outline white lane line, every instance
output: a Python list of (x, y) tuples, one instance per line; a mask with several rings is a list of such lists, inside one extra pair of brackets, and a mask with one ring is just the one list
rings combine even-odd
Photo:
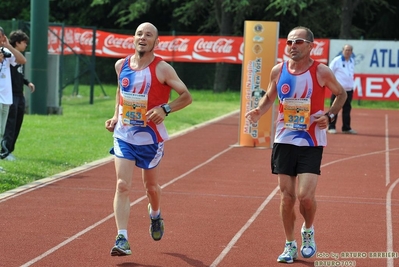
[(266, 206), (278, 191), (279, 187), (277, 186), (269, 195), (256, 211), (246, 223), (235, 235), (225, 248), (214, 261), (210, 266), (211, 267), (216, 267), (223, 259), (229, 252), (242, 235), (250, 226), (264, 209)]
[(386, 186), (388, 186), (390, 182), (390, 170), (389, 153), (389, 135), (388, 114), (386, 114), (385, 117), (385, 147), (386, 151), (385, 156), (386, 166)]
[[(258, 216), (259, 214), (266, 206), (278, 191), (279, 187), (277, 186), (273, 191), (266, 199), (258, 209), (247, 222), (236, 234), (226, 247), (210, 266), (211, 267), (216, 267), (223, 259), (226, 256), (242, 235), (249, 227), (252, 223)], [(321, 168), (340, 162), (362, 157), (376, 154), (380, 154), (387, 151), (386, 150), (382, 151), (377, 151), (369, 153), (362, 154), (344, 158), (323, 164)], [(392, 232), (387, 234), (392, 241)], [(389, 216), (391, 221), (392, 219), (391, 214)], [(398, 150), (398, 148), (390, 150)], [(386, 217), (388, 218), (388, 212)], [(387, 267), (393, 267), (392, 265)], [(392, 251), (391, 249), (387, 251)], [(392, 224), (391, 229), (392, 231)], [(387, 207), (388, 209), (388, 204)]]
[[(22, 267), (27, 267), (37, 262), (56, 251), (71, 242), (98, 226), (110, 219), (114, 218), (114, 212), (106, 217), (92, 225), (84, 229), (73, 236), (67, 239), (61, 243), (48, 250), (42, 254), (20, 266)], [(183, 174), (162, 185), (161, 188), (164, 188), (174, 183), (188, 175), (198, 169), (211, 162), (220, 156), (227, 152), (233, 148), (233, 146), (231, 146), (226, 149), (220, 152), (212, 157), (206, 161), (200, 164)], [(131, 207), (135, 205), (148, 197), (145, 195), (130, 203)]]
[(8, 200), (22, 195), (32, 191), (43, 187), (53, 183), (70, 177), (77, 174), (99, 167), (108, 163), (113, 160), (113, 156), (109, 156), (109, 157), (95, 161), (61, 173), (45, 178), (38, 180), (8, 191), (4, 192), (0, 194), (0, 203)]
[[(387, 252), (393, 252), (393, 236), (392, 217), (392, 201), (391, 196), (392, 198), (392, 192), (395, 187), (399, 182), (399, 177), (389, 188), (386, 198), (386, 216), (387, 236)], [(393, 267), (394, 265), (394, 259), (392, 258), (387, 258), (387, 267)]]
[[(363, 157), (377, 154), (386, 153), (387, 151), (387, 150), (380, 150), (382, 151), (377, 151), (361, 154), (348, 157), (344, 158), (340, 158), (340, 159), (329, 162), (323, 165), (323, 166), (327, 166), (341, 162), (349, 160)], [(388, 152), (395, 151), (399, 150), (399, 148), (391, 148), (393, 149), (388, 149), (388, 151)]]
[[(13, 198), (17, 196), (22, 195), (50, 184), (70, 177), (79, 173), (87, 171), (91, 169), (95, 168), (113, 161), (114, 156), (108, 156), (108, 157), (94, 161), (90, 163), (59, 173), (49, 177), (40, 179), (30, 183), (8, 191), (0, 193), (0, 203)], [(175, 133), (170, 136), (170, 140), (181, 136), (193, 131), (204, 127), (239, 113), (239, 110), (236, 110), (229, 113), (205, 122), (199, 124), (186, 129)]]

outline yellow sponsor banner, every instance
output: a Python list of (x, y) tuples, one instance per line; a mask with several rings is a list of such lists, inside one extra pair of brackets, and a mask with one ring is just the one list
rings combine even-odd
[(245, 21), (244, 28), (244, 54), (242, 66), (241, 102), (240, 113), (239, 138), (239, 146), (266, 147), (270, 148), (272, 145), (274, 132), (274, 105), (257, 123), (253, 124), (249, 123), (245, 117), (245, 113), (258, 106), (260, 99), (266, 92), (270, 77), (270, 72), (272, 68), (277, 62), (277, 58), (279, 34), (279, 22), (255, 21)]

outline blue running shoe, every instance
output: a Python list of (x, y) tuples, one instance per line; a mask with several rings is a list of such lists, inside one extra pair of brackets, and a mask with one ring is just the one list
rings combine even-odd
[(302, 257), (306, 258), (310, 258), (314, 256), (316, 254), (317, 248), (314, 238), (314, 229), (312, 225), (312, 228), (309, 230), (305, 230), (303, 225), (301, 230), (302, 240), (302, 245), (300, 250)]
[(293, 242), (286, 242), (284, 250), (284, 252), (278, 257), (277, 262), (284, 263), (293, 263), (298, 257), (297, 246), (296, 241), (291, 241)]
[(148, 211), (150, 218), (150, 223), (149, 232), (151, 236), (154, 241), (159, 241), (163, 237), (164, 231), (164, 223), (160, 213), (156, 219), (155, 217), (155, 219), (151, 217), (151, 206), (152, 205), (148, 204)]
[(119, 234), (116, 238), (115, 245), (111, 250), (110, 254), (112, 255), (110, 256), (125, 256), (130, 255), (132, 254), (129, 243), (125, 237), (121, 234)]

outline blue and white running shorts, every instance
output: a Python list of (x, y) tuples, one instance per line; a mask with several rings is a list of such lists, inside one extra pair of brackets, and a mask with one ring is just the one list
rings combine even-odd
[(161, 160), (164, 154), (164, 144), (163, 142), (147, 145), (134, 145), (117, 138), (114, 138), (114, 147), (110, 150), (110, 154), (112, 154), (119, 158), (129, 159), (136, 162), (135, 165), (140, 168), (145, 169), (151, 169), (157, 166)]

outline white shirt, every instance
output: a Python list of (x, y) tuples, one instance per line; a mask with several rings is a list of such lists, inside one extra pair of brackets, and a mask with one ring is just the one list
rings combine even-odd
[(335, 75), (335, 76), (338, 81), (346, 91), (348, 91), (353, 90), (354, 84), (354, 70), (355, 66), (353, 57), (348, 60), (347, 60), (341, 55), (339, 55), (332, 60), (329, 65), (330, 69), (332, 70)]
[(9, 58), (4, 58), (4, 60), (0, 65), (0, 103), (4, 104), (8, 104), (10, 105), (13, 103), (12, 90), (11, 74), (10, 65), (14, 66), (17, 65), (16, 59), (14, 55), (6, 48), (4, 48), (5, 53), (6, 52), (11, 53), (12, 56)]

